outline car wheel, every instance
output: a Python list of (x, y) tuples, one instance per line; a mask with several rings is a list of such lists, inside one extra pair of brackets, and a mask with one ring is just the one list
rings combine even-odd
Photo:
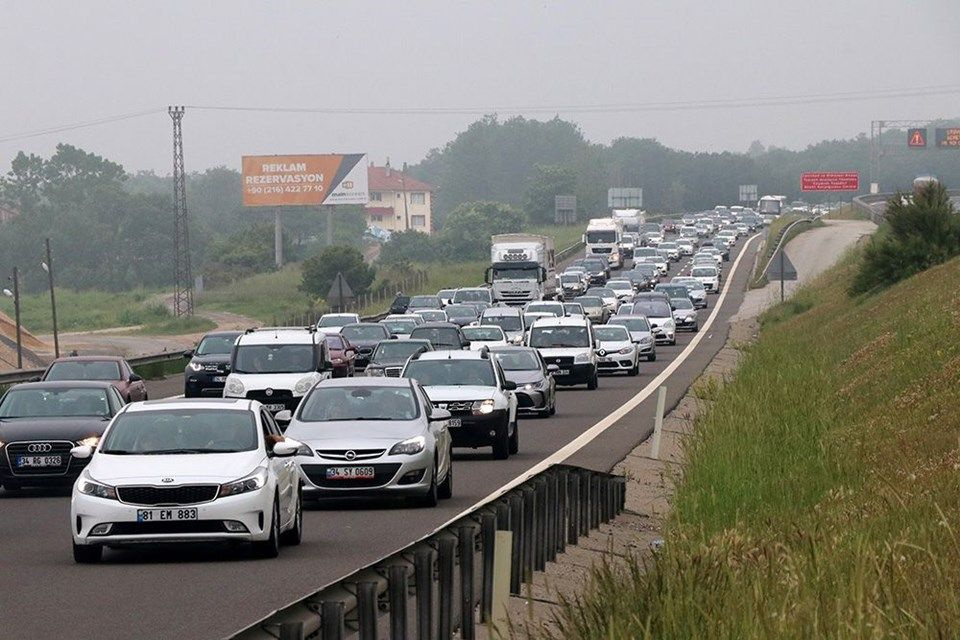
[(675, 346), (677, 343), (675, 336), (668, 344), (671, 346)]
[(91, 564), (100, 562), (102, 558), (103, 545), (80, 545), (73, 543), (73, 557), (75, 562), (81, 564)]
[(555, 415), (556, 411), (556, 392), (554, 391), (551, 398), (550, 407), (548, 413), (546, 414), (550, 416)]
[(596, 390), (598, 387), (598, 374), (594, 373), (593, 377), (588, 381), (587, 386), (587, 390)]
[(438, 488), (438, 497), (441, 499), (448, 499), (452, 498), (453, 492), (453, 466), (451, 462), (446, 476)]
[(275, 497), (273, 505), (271, 526), (269, 538), (265, 541), (253, 543), (253, 551), (255, 556), (261, 558), (276, 558), (279, 554), (280, 522), (278, 505)]
[(294, 546), (298, 545), (302, 542), (303, 522), (303, 507), (302, 488), (298, 487), (297, 492), (294, 521), (293, 526), (288, 531), (281, 533), (281, 543), (285, 545)]
[(694, 324), (691, 330), (693, 333), (697, 333), (699, 330), (699, 326), (698, 324)]
[(504, 460), (509, 457), (510, 449), (510, 441), (509, 428), (506, 424), (497, 434), (496, 439), (492, 445), (493, 458), (499, 460)]
[(639, 373), (639, 358), (635, 363), (633, 367), (628, 371), (628, 375), (631, 376), (637, 376)]
[(651, 353), (651, 354), (647, 356), (647, 361), (652, 362), (656, 361), (656, 353), (655, 351)]
[(417, 506), (429, 508), (436, 507), (438, 503), (438, 486), (436, 477), (437, 471), (435, 461), (434, 468), (430, 470), (431, 476), (431, 482), (426, 494), (416, 499), (415, 502)]
[(509, 453), (512, 455), (518, 454), (519, 450), (519, 429), (517, 421), (514, 421), (513, 426), (513, 431), (510, 437), (509, 446)]
[(147, 393), (144, 393), (143, 397), (143, 401), (145, 402), (149, 400), (149, 397)]

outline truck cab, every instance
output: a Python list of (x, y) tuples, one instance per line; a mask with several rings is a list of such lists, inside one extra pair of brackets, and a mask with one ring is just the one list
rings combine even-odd
[(526, 234), (503, 234), (491, 237), (491, 266), (486, 270), (485, 282), (490, 285), (493, 301), (505, 303), (512, 306), (522, 306), (531, 301), (555, 298), (557, 292), (555, 262), (555, 255), (553, 238)]
[(619, 268), (624, 264), (620, 246), (622, 234), (622, 225), (619, 219), (612, 218), (599, 218), (589, 220), (586, 232), (582, 238), (585, 245), (585, 256), (590, 257), (602, 257), (606, 258), (611, 268)]

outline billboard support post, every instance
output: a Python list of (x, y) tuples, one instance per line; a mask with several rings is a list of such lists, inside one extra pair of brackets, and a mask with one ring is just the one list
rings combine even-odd
[(283, 238), (281, 208), (275, 208), (275, 263), (277, 268), (279, 269), (283, 267), (284, 261), (282, 241)]
[(323, 208), (326, 210), (325, 230), (326, 246), (332, 246), (334, 242), (333, 237), (333, 227), (334, 205), (329, 205)]

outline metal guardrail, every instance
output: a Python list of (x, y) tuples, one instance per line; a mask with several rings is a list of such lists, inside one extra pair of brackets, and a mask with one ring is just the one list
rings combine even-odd
[[(897, 194), (891, 193), (883, 193), (881, 194), (872, 194), (854, 197), (852, 201), (854, 206), (865, 213), (870, 216), (871, 221), (878, 225), (884, 222), (884, 208), (878, 209), (873, 205), (884, 203), (888, 201)], [(960, 190), (952, 189), (947, 191), (948, 195), (954, 200), (960, 199)], [(909, 195), (909, 192), (904, 192), (905, 195)]]
[[(131, 358), (126, 359), (134, 368), (142, 366), (162, 363), (183, 358), (183, 351), (172, 351), (158, 354), (154, 354)], [(23, 369), (5, 373), (0, 373), (0, 386), (31, 381), (43, 374), (46, 368), (39, 368), (35, 369)]]
[[(482, 623), (492, 622), (494, 607), (494, 542), (497, 530), (512, 532), (509, 578), (509, 594), (519, 595), (535, 571), (541, 571), (570, 545), (624, 511), (626, 489), (625, 478), (565, 465), (557, 465), (522, 480), (520, 484), (464, 515), (459, 516), (417, 541), (322, 588), (316, 592), (277, 611), (233, 636), (239, 640), (301, 639), (339, 640), (355, 633), (362, 639), (383, 637), (451, 640), (456, 632), (461, 640), (474, 640), (477, 620)], [(412, 592), (415, 601), (411, 607), (408, 597)]]
[(555, 254), (555, 261), (557, 264), (575, 254), (584, 248), (584, 242), (580, 241), (563, 249)]
[(773, 260), (779, 252), (783, 250), (783, 246), (784, 241), (791, 229), (797, 225), (805, 223), (810, 224), (816, 222), (819, 218), (819, 216), (814, 216), (810, 218), (804, 218), (797, 220), (781, 229), (775, 244), (775, 248), (771, 252), (767, 262), (762, 272), (764, 277), (768, 271)]

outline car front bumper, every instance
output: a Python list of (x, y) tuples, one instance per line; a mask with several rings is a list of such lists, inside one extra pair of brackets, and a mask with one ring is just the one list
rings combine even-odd
[[(296, 458), (303, 484), (303, 496), (308, 499), (339, 497), (380, 497), (422, 495), (430, 488), (434, 457), (434, 450), (429, 447), (415, 455), (383, 455), (375, 459), (363, 461), (348, 461), (324, 458), (319, 456), (300, 456)], [(337, 479), (328, 477), (328, 469), (345, 467), (373, 467), (374, 477), (369, 479)]]
[(537, 414), (545, 412), (549, 410), (549, 389), (525, 389), (520, 386), (516, 392), (518, 403), (517, 413), (522, 414)]
[(570, 372), (564, 375), (558, 373), (554, 374), (554, 378), (557, 384), (567, 386), (587, 383), (594, 378), (597, 372), (597, 366), (593, 363), (578, 364), (568, 365), (560, 365), (561, 370)]
[(604, 356), (598, 356), (597, 368), (599, 373), (611, 373), (624, 371), (630, 371), (635, 366), (636, 356), (636, 352), (629, 354), (621, 354), (617, 353)]
[[(265, 540), (269, 537), (273, 502), (273, 487), (268, 484), (265, 488), (243, 494), (215, 499), (205, 503), (169, 507), (131, 504), (81, 494), (75, 491), (71, 500), (71, 526), (74, 543), (81, 545), (99, 544), (110, 545), (129, 545), (133, 544), (226, 541), (248, 542)], [(138, 522), (138, 511), (156, 509), (180, 510), (197, 508), (199, 520)], [(228, 520), (242, 523), (248, 531), (235, 533), (227, 530), (223, 523)], [(90, 535), (94, 526), (111, 522), (111, 530), (105, 535)]]

